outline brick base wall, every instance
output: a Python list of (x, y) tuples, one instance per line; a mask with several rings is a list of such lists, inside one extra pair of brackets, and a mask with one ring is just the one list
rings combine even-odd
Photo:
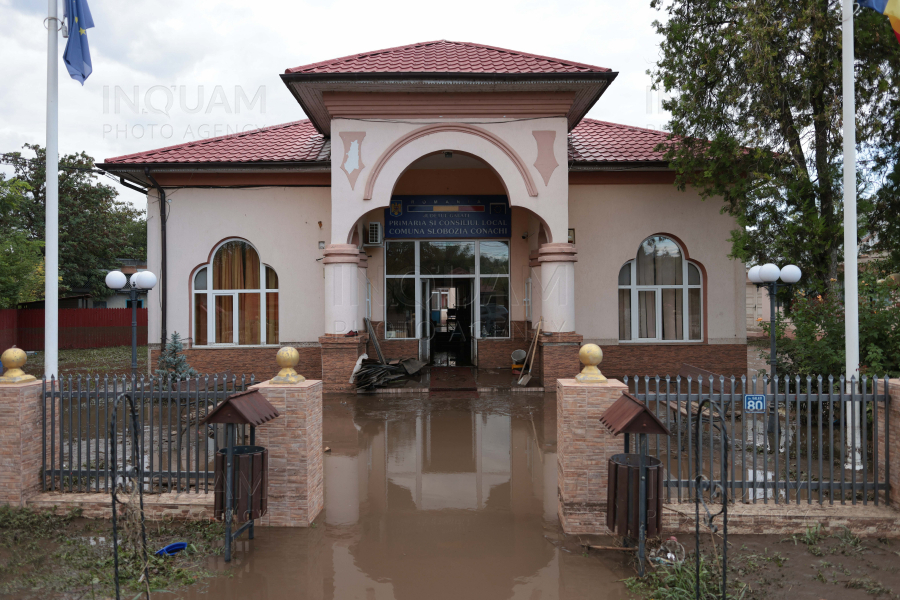
[[(190, 366), (200, 373), (215, 373), (230, 372), (236, 375), (254, 375), (257, 381), (265, 381), (275, 376), (279, 370), (275, 357), (279, 348), (251, 348), (232, 347), (228, 348), (190, 348), (183, 351)], [(308, 345), (294, 346), (300, 354), (300, 361), (295, 370), (308, 379), (322, 379), (322, 366), (321, 347)], [(156, 370), (160, 352), (158, 348), (150, 348), (150, 373)], [(285, 347), (293, 344), (284, 344)]]
[[(418, 358), (419, 341), (415, 339), (386, 339), (384, 322), (380, 321), (373, 321), (372, 324), (380, 347), (386, 359), (393, 359)], [(373, 344), (370, 340), (366, 345), (365, 351), (369, 358), (377, 359), (377, 353)]]
[(646, 344), (620, 344), (618, 345), (601, 345), (604, 354), (602, 363), (598, 366), (605, 376), (620, 378), (625, 376), (644, 375), (677, 375), (684, 363), (727, 376), (739, 376), (747, 374), (747, 344), (698, 344), (694, 345)]
[(521, 349), (527, 352), (530, 339), (526, 321), (513, 321), (511, 325), (511, 337), (506, 339), (482, 339), (478, 341), (478, 368), (510, 368), (512, 364), (511, 355), (516, 349)]
[[(145, 518), (150, 521), (170, 519), (208, 521), (214, 520), (214, 495), (212, 491), (208, 493), (181, 493), (147, 494), (143, 495)], [(81, 508), (84, 518), (111, 519), (110, 495), (106, 493), (70, 493), (48, 492), (38, 494), (28, 499), (26, 506), (62, 515), (74, 508)], [(121, 518), (121, 507), (118, 514)]]
[(540, 370), (535, 370), (535, 373), (539, 373), (545, 390), (554, 390), (558, 379), (567, 378), (572, 378), (580, 372), (582, 367), (578, 355), (584, 336), (573, 332), (568, 333), (553, 333), (549, 335), (541, 334), (539, 342), (540, 363)]
[(341, 336), (323, 336), (319, 338), (321, 349), (322, 377), (327, 392), (355, 390), (355, 385), (349, 382), (358, 357), (366, 351), (368, 336), (363, 334), (358, 336), (349, 337)]

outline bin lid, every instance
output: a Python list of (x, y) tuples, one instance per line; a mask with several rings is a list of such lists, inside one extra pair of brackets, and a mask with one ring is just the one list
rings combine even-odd
[(615, 435), (622, 433), (653, 434), (671, 435), (669, 430), (646, 404), (627, 392), (624, 392), (621, 397), (608, 408), (600, 418), (600, 422), (605, 426)]
[(248, 424), (258, 426), (279, 416), (277, 409), (260, 393), (254, 389), (232, 395), (221, 403), (201, 421), (201, 424), (216, 423)]

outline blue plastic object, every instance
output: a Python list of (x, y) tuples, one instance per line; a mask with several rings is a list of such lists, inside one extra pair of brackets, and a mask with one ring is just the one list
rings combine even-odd
[(168, 545), (154, 553), (159, 556), (173, 555), (187, 548), (188, 543), (182, 542), (177, 542)]

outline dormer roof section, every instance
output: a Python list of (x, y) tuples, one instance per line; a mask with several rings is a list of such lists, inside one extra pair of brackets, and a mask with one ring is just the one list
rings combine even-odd
[(479, 117), (535, 118), (543, 116), (565, 116), (572, 131), (618, 74), (607, 68), (478, 44), (439, 40), (363, 53), (287, 69), (281, 77), (319, 132), (329, 137), (331, 118), (408, 118), (414, 115), (423, 118), (439, 117), (454, 118)]

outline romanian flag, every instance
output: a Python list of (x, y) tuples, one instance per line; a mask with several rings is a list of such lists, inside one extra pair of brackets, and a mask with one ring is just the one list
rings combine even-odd
[(895, 35), (900, 43), (900, 0), (857, 0), (858, 4), (861, 6), (876, 10), (889, 18)]

